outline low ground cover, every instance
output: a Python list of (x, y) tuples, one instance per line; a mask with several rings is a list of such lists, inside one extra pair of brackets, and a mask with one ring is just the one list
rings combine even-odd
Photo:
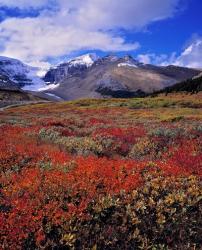
[(202, 99), (200, 93), (196, 95), (173, 95), (134, 99), (81, 100), (70, 102), (30, 105), (8, 109), (0, 113), (0, 226), (0, 245), (4, 249), (37, 249), (200, 249), (201, 245), (201, 204), (202, 130)]

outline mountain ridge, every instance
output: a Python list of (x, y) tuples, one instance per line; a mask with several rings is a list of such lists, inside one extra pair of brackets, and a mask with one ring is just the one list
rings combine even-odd
[(86, 54), (63, 62), (49, 69), (43, 78), (37, 77), (37, 68), (27, 65), (16, 59), (0, 57), (0, 87), (5, 87), (21, 89), (25, 91), (35, 91), (50, 95), (54, 95), (58, 98), (68, 100), (91, 97), (95, 98), (110, 97), (131, 97), (140, 96), (160, 90), (182, 81), (189, 79), (201, 74), (200, 70), (171, 65), (165, 66), (160, 66), (149, 64), (145, 64), (138, 61), (130, 55), (126, 55), (122, 57), (118, 57), (117, 55), (108, 55), (103, 57), (99, 57), (95, 54)]
[[(60, 65), (52, 71), (48, 71), (44, 79), (48, 84), (52, 84), (56, 83), (58, 86), (51, 91), (64, 99), (69, 100), (82, 98), (121, 97), (133, 97), (153, 92), (172, 85), (178, 82), (194, 77), (200, 73), (198, 70), (187, 68), (172, 65), (166, 66), (159, 66), (141, 63), (129, 55), (122, 57), (112, 55), (108, 55), (97, 59), (90, 67), (78, 65), (69, 67), (70, 62)], [(52, 75), (52, 81), (48, 76)]]

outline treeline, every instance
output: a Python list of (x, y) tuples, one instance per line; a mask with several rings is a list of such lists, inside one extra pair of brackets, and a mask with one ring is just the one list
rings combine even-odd
[(202, 76), (201, 76), (194, 79), (189, 79), (185, 81), (175, 84), (172, 86), (167, 87), (162, 90), (155, 92), (154, 94), (166, 93), (181, 92), (195, 93), (199, 93), (197, 92), (202, 91)]

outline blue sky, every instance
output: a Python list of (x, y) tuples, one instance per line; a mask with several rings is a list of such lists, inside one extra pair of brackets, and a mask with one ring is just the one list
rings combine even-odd
[(122, 55), (129, 54), (146, 63), (152, 63), (161, 65), (174, 64), (182, 66), (194, 67), (198, 67), (202, 68), (202, 17), (201, 13), (202, 5), (202, 0), (108, 0), (4, 0), (0, 0), (0, 55), (17, 58), (27, 63), (37, 66), (47, 67), (50, 63), (53, 64), (66, 59), (89, 52), (95, 52), (100, 55), (111, 53)]
[[(144, 46), (144, 51), (150, 52), (163, 53), (170, 53), (174, 51), (181, 51), (183, 44), (187, 42), (191, 38), (193, 34), (198, 34), (199, 36), (202, 32), (202, 17), (201, 13), (202, 7), (202, 1), (198, 0), (192, 0), (180, 11), (172, 18), (169, 18), (152, 24), (148, 27), (149, 33), (139, 33), (135, 35), (137, 40), (140, 40)], [(131, 38), (132, 36), (135, 34), (131, 34)]]

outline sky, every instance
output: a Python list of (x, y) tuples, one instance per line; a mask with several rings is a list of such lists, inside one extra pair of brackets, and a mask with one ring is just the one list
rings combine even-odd
[(17, 0), (0, 0), (0, 55), (19, 59), (28, 64), (41, 67), (46, 68), (52, 65), (86, 53), (96, 53), (101, 56), (108, 54), (117, 54), (121, 56), (126, 54), (130, 54), (142, 62), (163, 65), (175, 64), (175, 65), (198, 68), (202, 68), (202, 0)]

